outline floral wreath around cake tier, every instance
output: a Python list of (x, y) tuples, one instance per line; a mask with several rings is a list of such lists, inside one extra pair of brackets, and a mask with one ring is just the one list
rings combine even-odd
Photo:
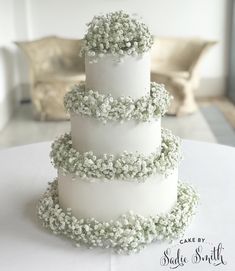
[(148, 121), (152, 118), (158, 118), (160, 116), (165, 114), (170, 104), (172, 98), (168, 92), (165, 88), (163, 84), (158, 84), (154, 82), (151, 82), (150, 87), (150, 95), (146, 95), (136, 100), (135, 100), (128, 96), (126, 97), (121, 97), (116, 99), (111, 96), (111, 94), (101, 94), (96, 91), (90, 90), (86, 90), (84, 82), (78, 85), (73, 86), (71, 90), (65, 95), (64, 100), (64, 105), (68, 113), (75, 113), (87, 116), (96, 118), (104, 123), (108, 121), (122, 121), (127, 120)]
[(106, 54), (111, 54), (118, 57), (120, 59), (126, 55), (136, 56), (137, 55), (141, 55), (146, 52), (149, 51), (153, 44), (154, 40), (148, 28), (144, 23), (140, 22), (135, 18), (127, 14), (122, 11), (116, 11), (103, 15), (94, 17), (91, 22), (87, 24), (88, 28), (87, 32), (83, 40), (83, 45), (80, 54), (82, 55), (86, 54), (96, 62), (98, 58), (102, 57)]
[(50, 229), (55, 234), (64, 235), (75, 242), (77, 246), (85, 245), (91, 248), (94, 247), (113, 248), (118, 253), (124, 253), (128, 254), (132, 252), (137, 252), (144, 248), (148, 244), (156, 240), (173, 240), (183, 235), (185, 229), (195, 212), (199, 197), (195, 191), (190, 185), (183, 183), (178, 183), (178, 193), (177, 202), (169, 214), (161, 216), (154, 216), (146, 217), (130, 212), (121, 216), (116, 220), (112, 220), (108, 222), (97, 221), (93, 218), (85, 219), (79, 219), (72, 215), (72, 209), (63, 210), (59, 205), (58, 192), (58, 179), (48, 185), (49, 187), (40, 200), (37, 207), (39, 219), (42, 221), (43, 226)]
[(109, 154), (104, 154), (98, 157), (92, 152), (79, 153), (72, 145), (71, 134), (66, 134), (62, 136), (53, 143), (50, 155), (52, 162), (57, 169), (60, 169), (63, 174), (72, 174), (74, 177), (77, 176), (86, 180), (90, 181), (90, 178), (109, 180), (118, 179), (125, 181), (126, 180), (143, 182), (148, 177), (158, 172), (167, 176), (167, 175), (171, 173), (178, 164), (181, 159), (180, 146), (180, 139), (172, 134), (168, 129), (162, 129), (162, 136), (161, 153), (157, 152), (147, 156), (137, 153), (131, 153), (123, 152), (123, 154), (116, 156)]

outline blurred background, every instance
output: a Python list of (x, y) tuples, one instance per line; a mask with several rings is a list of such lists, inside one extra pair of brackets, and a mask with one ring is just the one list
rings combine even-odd
[(138, 1), (130, 0), (99, 0), (95, 1), (67, 0), (0, 0), (0, 148), (3, 148), (42, 141), (52, 140), (64, 132), (70, 130), (70, 124), (63, 108), (63, 97), (69, 86), (85, 79), (83, 58), (78, 57), (81, 39), (86, 31), (86, 23), (90, 21), (94, 15), (122, 9), (131, 14), (137, 14), (150, 28), (155, 37), (155, 41), (152, 52), (151, 67), (151, 75), (153, 80), (164, 83), (175, 98), (167, 116), (163, 120), (163, 126), (172, 130), (176, 134), (184, 138), (235, 146), (235, 13), (235, 5), (233, 0), (180, 0), (176, 1), (168, 0), (163, 1), (159, 0)]

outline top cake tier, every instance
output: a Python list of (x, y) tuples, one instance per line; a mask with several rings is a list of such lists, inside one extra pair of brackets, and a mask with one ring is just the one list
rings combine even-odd
[(85, 55), (86, 81), (86, 89), (91, 89), (103, 94), (110, 94), (115, 98), (122, 96), (131, 96), (134, 100), (150, 93), (150, 56), (149, 52), (153, 43), (153, 39), (147, 26), (135, 18), (121, 11), (119, 11), (100, 16), (95, 16), (92, 21), (88, 24), (88, 29), (84, 38), (84, 42), (81, 53)]
[(130, 96), (135, 99), (137, 99), (145, 95), (150, 95), (150, 58), (149, 53), (145, 53), (144, 55), (140, 56), (125, 56), (122, 62), (117, 63), (112, 55), (107, 55), (99, 59), (97, 63), (90, 62), (90, 58), (88, 57), (85, 58), (86, 81), (86, 89), (89, 90), (91, 89), (100, 93), (105, 94), (111, 94), (115, 98), (122, 96)]

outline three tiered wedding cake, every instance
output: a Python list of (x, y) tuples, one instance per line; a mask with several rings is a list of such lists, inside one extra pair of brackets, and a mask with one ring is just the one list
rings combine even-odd
[(71, 134), (64, 134), (52, 144), (51, 158), (54, 165), (58, 170), (58, 178), (51, 183), (48, 189), (39, 202), (38, 209), (39, 218), (43, 221), (44, 226), (51, 229), (55, 234), (62, 234), (74, 240), (77, 245), (84, 244), (90, 247), (112, 247), (118, 252), (125, 252), (138, 251), (147, 244), (155, 240), (171, 240), (182, 234), (192, 215), (197, 204), (198, 198), (192, 187), (186, 184), (178, 182), (178, 164), (180, 160), (180, 140), (169, 131), (161, 128), (161, 116), (165, 114), (171, 99), (164, 86), (150, 81), (150, 50), (153, 43), (153, 39), (146, 25), (121, 11), (117, 11), (103, 16), (95, 16), (89, 24), (82, 51), (85, 57), (86, 82), (75, 86), (66, 95), (64, 101), (65, 107), (71, 117)]

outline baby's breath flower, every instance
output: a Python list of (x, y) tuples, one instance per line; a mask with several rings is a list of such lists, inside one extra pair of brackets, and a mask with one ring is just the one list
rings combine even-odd
[(105, 15), (95, 16), (89, 24), (88, 22), (88, 29), (85, 35), (83, 45), (81, 51), (81, 55), (87, 54), (90, 57), (95, 59), (101, 55), (99, 54), (112, 54), (120, 58), (124, 55), (141, 55), (149, 50), (153, 44), (153, 37), (150, 33), (148, 28), (145, 24), (133, 17), (127, 14), (122, 11), (115, 11), (117, 12), (112, 12)]
[(111, 94), (105, 95), (92, 90), (86, 90), (84, 82), (78, 85), (73, 86), (71, 90), (65, 95), (64, 100), (64, 105), (67, 111), (67, 112), (74, 113), (96, 118), (99, 120), (104, 122), (109, 121), (121, 121), (134, 119), (140, 121), (147, 121), (153, 118), (157, 118), (160, 116), (165, 114), (172, 98), (162, 84), (158, 84), (154, 82), (151, 82), (150, 87), (150, 95), (147, 95), (135, 100), (128, 96), (124, 97), (124, 96), (116, 99), (111, 96)]
[(146, 178), (158, 172), (166, 176), (172, 173), (172, 172), (176, 167), (181, 159), (180, 148), (180, 142), (179, 138), (175, 136), (168, 130), (162, 128), (162, 142), (160, 155), (158, 150), (150, 155), (146, 156), (142, 154), (124, 152), (120, 155), (114, 156), (110, 154), (104, 154), (98, 157), (92, 152), (79, 153), (77, 150), (73, 148), (70, 134), (63, 135), (52, 144), (52, 148), (50, 156), (55, 167), (60, 170), (65, 174), (69, 173), (89, 181), (89, 178), (102, 179), (111, 181), (115, 178), (125, 181), (126, 180), (144, 182)]

